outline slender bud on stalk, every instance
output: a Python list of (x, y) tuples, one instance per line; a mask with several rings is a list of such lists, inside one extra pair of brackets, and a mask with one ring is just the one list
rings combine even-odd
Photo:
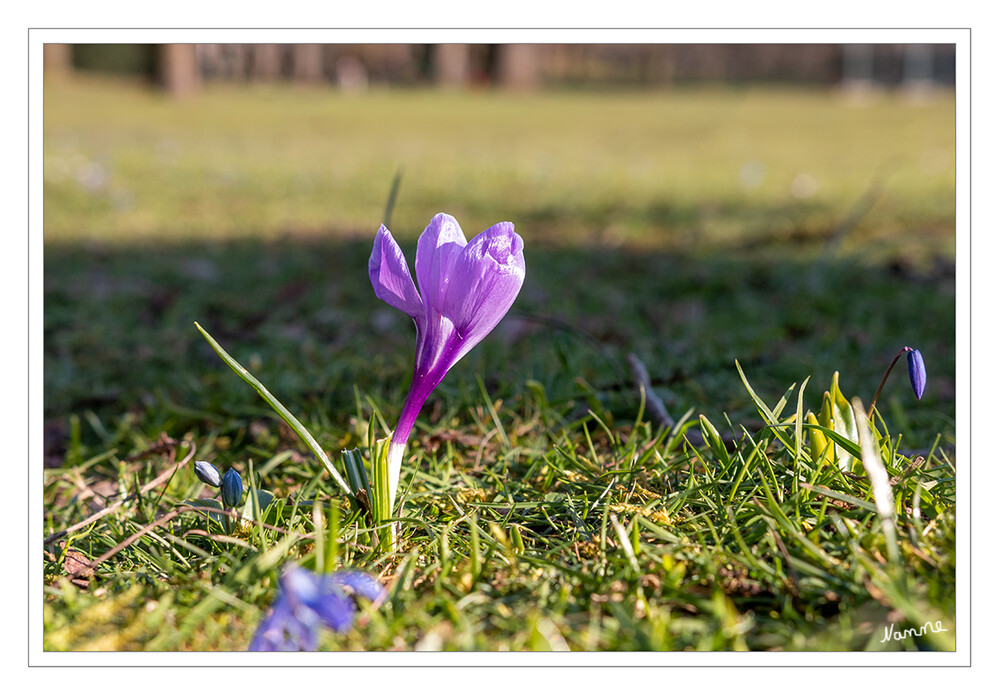
[(237, 506), (241, 500), (243, 490), (243, 486), (241, 478), (234, 468), (229, 468), (224, 475), (221, 486), (221, 494), (223, 506), (229, 508)]
[(206, 461), (195, 461), (194, 468), (196, 476), (204, 483), (215, 488), (219, 488), (222, 483), (222, 478), (217, 468), (212, 464)]
[(909, 349), (907, 353), (908, 369), (911, 384), (917, 399), (921, 399), (925, 388), (926, 380), (926, 371), (922, 356), (918, 349)]
[(926, 383), (926, 373), (925, 366), (920, 351), (905, 345), (896, 355), (888, 367), (876, 391), (867, 414), (869, 419), (872, 418), (877, 401), (891, 371), (902, 354), (906, 354), (907, 358), (910, 382), (917, 398), (921, 399)]

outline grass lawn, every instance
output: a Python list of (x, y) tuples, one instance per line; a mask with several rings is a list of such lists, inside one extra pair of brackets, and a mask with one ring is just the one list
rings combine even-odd
[[(130, 82), (78, 78), (45, 86), (44, 373), (45, 649), (50, 650), (244, 650), (274, 598), (281, 567), (292, 562), (327, 572), (344, 565), (374, 573), (389, 588), (389, 599), (344, 634), (325, 633), (322, 649), (571, 650), (953, 650), (955, 629), (955, 350), (953, 92), (915, 102), (895, 93), (857, 98), (829, 91), (777, 88), (686, 88), (667, 91), (569, 91), (530, 95), (375, 90), (355, 95), (272, 86), (212, 87), (180, 103)], [(446, 376), (421, 413), (403, 467), (401, 545), (395, 554), (371, 549), (364, 524), (304, 445), (216, 355), (193, 327), (196, 320), (294, 412), (333, 457), (394, 425), (409, 386), (415, 338), (411, 320), (374, 298), (365, 267), (394, 177), (403, 172), (390, 226), (412, 262), (417, 235), (438, 210), (455, 214), (469, 237), (499, 220), (512, 220), (525, 241), (527, 281), (508, 318)], [(921, 349), (929, 375), (926, 394), (916, 401), (900, 361), (878, 402), (873, 449), (892, 480), (893, 531), (882, 525), (856, 446), (844, 444), (847, 471), (814, 456), (816, 431), (800, 425), (809, 411), (818, 415), (835, 373), (844, 395), (868, 405), (886, 366), (904, 344)], [(241, 471), (245, 485), (276, 494), (261, 523), (228, 533), (182, 504), (211, 493), (193, 474), (191, 456)], [(628, 355), (639, 357), (677, 426), (659, 427), (637, 391)], [(882, 642), (885, 627), (917, 627), (938, 620), (948, 631)], [(92, 575), (79, 563), (101, 558)]]

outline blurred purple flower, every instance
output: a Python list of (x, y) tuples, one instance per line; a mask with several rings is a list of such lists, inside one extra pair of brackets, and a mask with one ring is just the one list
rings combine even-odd
[(919, 350), (906, 347), (910, 383), (918, 399), (921, 399), (926, 385), (926, 371), (923, 359)]
[(518, 295), (525, 277), (524, 244), (511, 222), (501, 222), (485, 230), (468, 242), (454, 217), (440, 212), (431, 221), (418, 240), (415, 268), (419, 292), (413, 282), (405, 256), (387, 228), (383, 224), (377, 233), (369, 263), (369, 276), (377, 297), (413, 317), (417, 330), (416, 356), (412, 383), (389, 447), (389, 490), (394, 501), (404, 448), (421, 407), (451, 367), (488, 334), (506, 314)]
[(299, 567), (292, 567), (280, 578), (280, 590), (271, 613), (260, 625), (249, 647), (249, 651), (314, 651), (318, 645), (318, 629), (324, 625), (338, 632), (346, 632), (353, 623), (356, 611), (354, 603), (347, 590), (360, 595), (374, 602), (384, 600), (386, 589), (371, 575), (358, 571), (343, 571), (332, 574), (318, 575)]

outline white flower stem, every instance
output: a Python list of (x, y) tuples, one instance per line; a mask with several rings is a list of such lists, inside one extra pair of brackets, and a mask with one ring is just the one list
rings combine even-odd
[(399, 481), (401, 474), (401, 469), (402, 461), (406, 446), (405, 442), (397, 442), (393, 440), (390, 442), (388, 452), (388, 477), (389, 499), (389, 507), (390, 513), (394, 506)]

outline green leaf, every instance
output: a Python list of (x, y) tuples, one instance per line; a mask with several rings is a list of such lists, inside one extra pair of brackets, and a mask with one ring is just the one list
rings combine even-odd
[[(802, 426), (812, 432), (819, 432), (839, 446), (843, 448), (848, 456), (860, 459), (860, 448), (857, 443), (848, 439), (841, 434), (832, 429), (818, 425), (810, 424), (806, 422)], [(784, 423), (776, 427), (791, 427), (794, 423)]]
[[(785, 393), (778, 403), (775, 409), (771, 410), (761, 398), (756, 393), (751, 386), (737, 359), (735, 363), (741, 379), (747, 391), (757, 406), (758, 411), (768, 426), (778, 427), (782, 424), (779, 419), (779, 414), (783, 409), (787, 401), (788, 396), (793, 392), (795, 385), (792, 385)], [(788, 450), (793, 450), (794, 448), (791, 442), (786, 440), (779, 429), (773, 429), (775, 435)]]
[(261, 519), (263, 519), (266, 515), (267, 508), (274, 499), (274, 495), (270, 492), (265, 490), (254, 490), (249, 491), (246, 497), (246, 501), (243, 506), (241, 514), (242, 519), (252, 522), (257, 520), (255, 515), (252, 495), (256, 493), (257, 507), (260, 511)]
[(364, 466), (364, 462), (359, 449), (355, 448), (351, 450), (342, 450), (341, 456), (350, 486), (355, 496), (362, 490), (369, 501), (372, 500), (372, 493), (366, 470)]
[(756, 393), (751, 386), (738, 360), (735, 361), (736, 366), (742, 381), (747, 391), (750, 395), (764, 419), (769, 424), (777, 424), (778, 421), (774, 414), (762, 399)]
[(827, 465), (831, 465), (835, 463), (834, 453), (835, 449), (834, 445), (824, 434), (815, 415), (810, 411), (805, 418), (805, 426), (810, 428), (809, 445), (811, 459), (816, 466)]
[(198, 508), (205, 511), (205, 515), (212, 521), (224, 527), (224, 519), (228, 517), (222, 513), (223, 509), (221, 502), (216, 499), (187, 499), (182, 503), (188, 506)]
[(394, 550), (396, 533), (394, 523), (390, 523), (389, 528), (381, 528), (392, 515), (392, 492), (389, 485), (389, 455), (390, 438), (378, 439), (374, 447), (372, 461), (372, 468), (374, 487), (369, 489), (373, 522), (379, 536), (379, 544), (384, 551)]
[[(241, 510), (240, 517), (243, 521), (253, 522), (257, 520), (255, 516), (253, 500), (250, 494), (256, 493), (257, 503), (262, 519), (266, 514), (267, 509), (274, 500), (275, 496), (271, 492), (264, 490), (253, 490), (247, 493), (245, 502)], [(223, 512), (223, 506), (218, 499), (199, 499), (185, 499), (183, 504), (204, 510), (209, 518), (222, 525), (227, 517)]]
[[(858, 442), (858, 432), (854, 412), (851, 405), (843, 395), (839, 388), (838, 379), (838, 372), (835, 372), (830, 389), (832, 420), (832, 429), (838, 434), (855, 444)], [(859, 445), (855, 453), (845, 450), (837, 450), (836, 455), (837, 464), (840, 470), (847, 471), (852, 468), (854, 458), (859, 459)]]
[(705, 440), (709, 445), (716, 458), (726, 466), (730, 463), (729, 455), (721, 436), (718, 431), (703, 413), (699, 417), (701, 430)]
[(322, 448), (311, 434), (264, 386), (260, 381), (228, 354), (212, 336), (195, 321), (195, 326), (220, 357), (234, 372), (255, 389), (258, 393), (299, 436), (326, 468), (337, 484), (348, 497), (353, 498), (351, 490)]

